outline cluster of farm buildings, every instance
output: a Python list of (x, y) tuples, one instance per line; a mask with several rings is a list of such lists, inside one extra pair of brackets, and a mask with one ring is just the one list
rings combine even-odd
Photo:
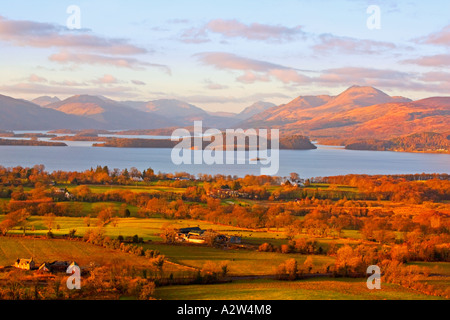
[[(207, 192), (207, 196), (218, 199), (236, 198), (249, 199), (253, 199), (257, 200), (259, 198), (258, 195), (255, 195), (248, 193), (230, 189), (228, 186), (224, 186), (220, 189), (215, 190)], [(303, 179), (295, 180), (289, 179), (281, 183), (282, 186), (290, 186), (300, 188), (305, 186), (305, 180)]]
[(73, 266), (77, 266), (76, 262), (60, 261), (55, 261), (50, 263), (46, 262), (42, 263), (41, 265), (37, 265), (35, 260), (33, 258), (29, 259), (17, 259), (14, 264), (14, 267), (18, 269), (36, 271), (43, 273), (65, 273), (69, 267)]
[[(198, 227), (190, 227), (188, 228), (183, 228), (178, 230), (176, 238), (176, 241), (180, 242), (184, 242), (198, 244), (202, 244), (206, 243), (207, 239), (206, 234), (207, 231), (202, 229)], [(220, 234), (216, 236), (215, 241), (216, 243), (227, 244), (241, 244), (241, 237), (235, 236), (229, 236)]]

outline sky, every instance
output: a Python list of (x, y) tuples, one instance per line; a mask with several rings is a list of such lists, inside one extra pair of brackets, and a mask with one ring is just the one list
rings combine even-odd
[[(430, 96), (450, 96), (450, 0), (318, 0), (314, 1), (292, 0), (226, 0), (190, 0), (148, 1), (143, 0), (111, 1), (98, 0), (80, 1), (16, 0), (0, 2), (0, 94), (25, 99), (31, 99), (45, 95), (56, 96), (62, 99), (78, 94), (102, 95), (117, 100), (148, 101), (158, 99), (176, 99), (188, 102), (209, 111), (239, 112), (256, 101), (265, 101), (282, 105), (301, 95), (338, 94), (353, 85), (373, 86), (393, 96), (403, 96), (416, 100)], [(74, 6), (79, 9), (79, 14), (68, 9)]]

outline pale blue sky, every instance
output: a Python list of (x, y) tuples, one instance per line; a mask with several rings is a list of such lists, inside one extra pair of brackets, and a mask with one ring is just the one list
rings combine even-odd
[[(101, 94), (118, 100), (150, 100), (160, 98), (172, 98), (181, 99), (212, 111), (239, 111), (257, 100), (285, 103), (300, 95), (315, 94), (337, 94), (352, 84), (372, 85), (392, 95), (401, 95), (416, 99), (439, 95), (449, 95), (450, 80), (450, 0), (425, 1), (415, 0), (386, 1), (382, 0), (256, 1), (252, 0), (204, 1), (149, 1), (139, 0), (117, 1), (26, 1), (0, 2), (0, 94), (29, 99), (42, 95), (55, 95), (62, 98), (75, 94)], [(70, 5), (80, 6), (82, 30), (73, 31), (65, 30), (67, 16), (66, 9)], [(370, 5), (378, 5), (381, 10), (381, 30), (369, 30), (365, 24), (369, 16), (366, 11)]]

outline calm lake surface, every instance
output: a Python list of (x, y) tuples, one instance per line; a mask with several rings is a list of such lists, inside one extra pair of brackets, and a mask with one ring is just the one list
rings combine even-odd
[[(169, 173), (181, 172), (231, 175), (244, 176), (248, 174), (260, 175), (261, 164), (253, 165), (174, 165), (171, 160), (171, 149), (148, 149), (94, 148), (90, 142), (73, 142), (67, 141), (68, 147), (44, 147), (0, 146), (0, 165), (7, 167), (21, 166), (30, 167), (39, 164), (44, 164), (47, 171), (63, 170), (68, 171), (83, 171), (99, 165), (122, 169), (134, 167), (143, 170), (151, 167), (155, 172), (159, 171)], [(280, 167), (277, 176), (287, 176), (292, 172), (298, 172), (303, 178), (351, 174), (404, 174), (427, 173), (450, 173), (450, 155), (442, 154), (407, 153), (346, 150), (340, 147), (318, 146), (318, 150), (280, 150)]]

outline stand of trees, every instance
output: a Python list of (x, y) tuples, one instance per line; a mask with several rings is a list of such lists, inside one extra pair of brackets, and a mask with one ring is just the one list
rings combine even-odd
[(407, 136), (394, 138), (390, 140), (377, 140), (373, 139), (356, 141), (347, 143), (346, 149), (355, 150), (393, 151), (410, 152), (450, 152), (450, 133), (443, 133), (443, 134), (428, 132), (423, 133), (419, 133)]

